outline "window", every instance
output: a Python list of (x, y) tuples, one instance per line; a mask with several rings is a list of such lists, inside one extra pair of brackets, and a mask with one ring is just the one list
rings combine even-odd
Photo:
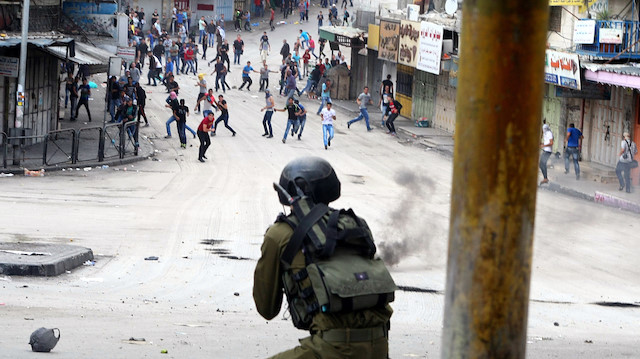
[(549, 23), (549, 27), (548, 30), (551, 31), (555, 31), (559, 32), (561, 31), (561, 27), (562, 13), (563, 10), (561, 6), (551, 6), (550, 9)]

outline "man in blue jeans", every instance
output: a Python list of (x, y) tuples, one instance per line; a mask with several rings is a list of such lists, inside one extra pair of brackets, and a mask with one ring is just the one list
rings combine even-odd
[(565, 150), (564, 154), (565, 170), (565, 174), (569, 174), (569, 157), (572, 157), (574, 164), (574, 168), (576, 177), (576, 181), (580, 179), (580, 167), (578, 162), (579, 158), (579, 148), (580, 148), (582, 139), (584, 138), (581, 131), (576, 128), (572, 122), (567, 131), (565, 141)]
[(331, 87), (331, 81), (332, 80), (328, 79), (322, 85), (321, 90), (322, 88), (321, 95), (321, 104), (317, 112), (319, 116), (325, 104), (331, 103), (330, 93)]
[(287, 105), (282, 109), (275, 109), (275, 111), (288, 112), (288, 119), (287, 124), (282, 141), (284, 143), (286, 143), (287, 136), (290, 129), (292, 130), (292, 137), (294, 132), (296, 132), (298, 125), (298, 118), (297, 113), (300, 111), (299, 106), (294, 103), (294, 99), (289, 96)]
[(271, 120), (275, 107), (275, 103), (273, 97), (270, 92), (270, 91), (267, 87), (264, 91), (265, 93), (265, 97), (266, 105), (260, 111), (266, 111), (263, 120), (264, 134), (261, 136), (268, 138), (273, 138), (273, 133), (272, 129)]
[(324, 147), (326, 151), (330, 145), (331, 147), (331, 141), (334, 137), (334, 133), (333, 122), (336, 118), (336, 114), (332, 107), (332, 102), (327, 102), (327, 108), (323, 109), (322, 113), (319, 115), (322, 119), (322, 127)]
[(297, 98), (294, 102), (299, 108), (299, 112), (295, 114), (298, 116), (298, 140), (301, 140), (301, 136), (305, 126), (306, 122), (306, 116), (307, 112), (303, 105), (298, 102)]
[(362, 93), (361, 93), (356, 100), (359, 106), (360, 112), (359, 116), (347, 122), (348, 128), (354, 123), (359, 121), (364, 118), (365, 120), (367, 131), (371, 131), (372, 130), (369, 124), (369, 117), (367, 109), (367, 104), (373, 104), (371, 97), (369, 93), (369, 90), (367, 86), (365, 86)]
[[(167, 104), (164, 106), (172, 110), (172, 116), (166, 121), (166, 128), (167, 134), (164, 138), (170, 138), (172, 137), (170, 128), (170, 124), (177, 120), (173, 113), (179, 110), (180, 105), (177, 99), (177, 95), (175, 92), (171, 92), (169, 96), (166, 100)], [(190, 131), (195, 138), (197, 133), (187, 125), (185, 124), (186, 129)]]

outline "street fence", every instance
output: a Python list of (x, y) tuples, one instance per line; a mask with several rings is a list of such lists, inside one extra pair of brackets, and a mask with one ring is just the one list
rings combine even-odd
[(101, 127), (91, 127), (76, 129), (53, 130), (43, 135), (8, 136), (5, 132), (0, 132), (0, 152), (2, 168), (18, 167), (31, 168), (65, 166), (93, 162), (102, 162), (106, 160), (121, 159), (130, 156), (137, 156), (139, 147), (138, 138), (138, 131), (139, 125), (136, 121), (124, 123), (108, 123)]

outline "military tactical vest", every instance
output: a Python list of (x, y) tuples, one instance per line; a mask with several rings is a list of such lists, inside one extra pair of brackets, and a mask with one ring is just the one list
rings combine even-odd
[[(323, 204), (315, 204), (305, 197), (292, 204), (293, 212), (290, 216), (280, 215), (278, 221), (287, 223), (295, 230), (281, 258), (284, 269), (283, 282), (293, 323), (299, 329), (309, 329), (314, 315), (318, 313), (342, 313), (382, 307), (394, 300), (394, 293), (397, 288), (389, 272), (380, 258), (374, 258), (376, 248), (370, 231), (366, 223), (354, 214), (353, 210), (334, 210)], [(291, 264), (293, 259), (302, 249), (305, 259), (305, 269), (293, 271)]]

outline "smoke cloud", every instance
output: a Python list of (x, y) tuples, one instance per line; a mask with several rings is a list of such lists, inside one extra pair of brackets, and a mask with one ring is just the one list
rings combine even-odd
[(426, 252), (434, 235), (439, 231), (435, 220), (437, 216), (429, 207), (429, 200), (434, 192), (435, 182), (430, 178), (407, 169), (401, 169), (394, 177), (395, 183), (402, 187), (397, 206), (389, 213), (389, 220), (385, 225), (383, 236), (384, 240), (378, 246), (382, 260), (389, 265), (396, 265), (409, 255), (413, 255)]

